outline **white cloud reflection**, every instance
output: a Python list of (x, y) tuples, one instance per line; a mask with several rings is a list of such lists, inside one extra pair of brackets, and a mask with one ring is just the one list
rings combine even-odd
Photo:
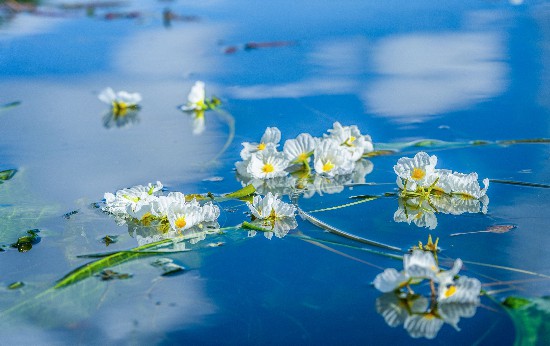
[(401, 121), (417, 120), (428, 116), (465, 108), (478, 102), (502, 93), (506, 86), (507, 65), (503, 62), (504, 55), (501, 35), (494, 33), (438, 33), (434, 34), (411, 34), (387, 38), (378, 43), (373, 54), (374, 70), (381, 76), (362, 93), (368, 109), (376, 114), (393, 117)]
[(467, 108), (498, 95), (506, 90), (508, 79), (504, 35), (493, 29), (504, 19), (498, 12), (471, 12), (464, 19), (467, 27), (458, 31), (440, 32), (411, 33), (388, 36), (373, 41), (360, 37), (334, 39), (318, 43), (308, 57), (308, 65), (314, 68), (301, 80), (280, 84), (237, 86), (229, 89), (233, 97), (245, 99), (290, 98), (317, 95), (355, 94), (363, 101), (367, 112), (387, 117), (400, 122), (416, 122), (435, 115)]

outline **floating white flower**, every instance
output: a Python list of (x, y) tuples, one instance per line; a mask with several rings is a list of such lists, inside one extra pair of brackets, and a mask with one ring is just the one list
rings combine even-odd
[(201, 81), (196, 81), (192, 87), (190, 92), (188, 95), (188, 99), (186, 104), (179, 107), (181, 110), (186, 112), (191, 111), (202, 111), (207, 109), (205, 102), (205, 83)]
[(364, 154), (373, 151), (373, 146), (371, 137), (367, 135), (362, 135), (356, 125), (348, 126), (343, 126), (338, 122), (333, 123), (333, 129), (328, 129), (329, 135), (324, 135), (325, 138), (330, 138), (336, 141), (340, 145), (346, 148), (351, 155), (351, 159), (355, 161), (359, 160)]
[(311, 155), (312, 155), (316, 145), (317, 140), (307, 133), (302, 133), (295, 138), (297, 139), (290, 139), (285, 142), (283, 151), (288, 159), (291, 163), (308, 163)]
[[(260, 196), (255, 196), (252, 203), (246, 202), (253, 216), (254, 222), (259, 224), (263, 228), (270, 230), (278, 237), (282, 237), (286, 235), (288, 231), (297, 227), (297, 223), (295, 217), (296, 207), (290, 204), (284, 202), (278, 198), (278, 195), (269, 193), (263, 198)], [(269, 239), (270, 235), (265, 234)]]
[(404, 286), (410, 282), (411, 278), (404, 272), (399, 272), (393, 268), (387, 268), (381, 273), (377, 275), (373, 283), (376, 289), (384, 293), (391, 292)]
[(435, 155), (431, 156), (424, 152), (419, 152), (412, 158), (403, 157), (399, 159), (397, 163), (394, 167), (394, 171), (398, 176), (397, 182), (400, 188), (404, 188), (406, 185), (406, 189), (414, 191), (419, 187), (429, 187), (434, 182), (437, 177), (434, 173), (437, 161), (437, 157)]
[(276, 151), (275, 147), (268, 147), (267, 149), (257, 152), (251, 156), (250, 161), (247, 167), (247, 173), (252, 177), (258, 179), (267, 179), (285, 176), (289, 173), (285, 169), (288, 167), (289, 163), (284, 154), (284, 153)]
[(322, 174), (328, 177), (333, 177), (337, 175), (349, 174), (353, 171), (355, 163), (350, 152), (345, 149), (332, 139), (325, 139), (315, 148), (314, 155), (314, 166), (315, 170), (318, 174)]
[(465, 276), (461, 276), (456, 281), (452, 280), (449, 280), (443, 283), (440, 283), (438, 291), (438, 303), (453, 303), (474, 304), (478, 304), (481, 289), (481, 285), (480, 281), (474, 278), (470, 278)]
[(172, 229), (178, 232), (188, 229), (200, 223), (202, 220), (200, 207), (193, 204), (186, 204), (182, 206), (175, 206), (168, 211), (167, 218), (169, 222)]
[(417, 279), (435, 279), (437, 274), (439, 273), (439, 268), (433, 255), (431, 252), (427, 252), (420, 250), (413, 250), (412, 254), (405, 254), (403, 257), (403, 261), (404, 271), (409, 277)]
[(478, 182), (478, 174), (474, 172), (469, 174), (453, 173), (450, 177), (450, 182), (452, 193), (457, 195), (461, 195), (466, 198), (475, 199), (479, 199), (486, 195), (487, 190), (489, 185), (489, 179), (485, 178), (483, 181), (484, 187), (482, 190)]
[(98, 97), (101, 101), (110, 105), (111, 105), (113, 114), (118, 116), (122, 116), (126, 114), (128, 110), (137, 109), (142, 99), (141, 95), (138, 93), (129, 93), (125, 91), (120, 91), (115, 93), (112, 88), (108, 87), (101, 92)]
[(276, 127), (268, 127), (261, 138), (260, 143), (256, 143), (242, 142), (243, 148), (240, 153), (241, 158), (245, 161), (250, 159), (254, 153), (268, 149), (275, 148), (278, 146), (281, 139), (281, 134), (280, 130)]

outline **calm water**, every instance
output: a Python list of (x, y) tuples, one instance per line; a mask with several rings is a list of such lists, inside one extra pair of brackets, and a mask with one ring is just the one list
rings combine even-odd
[[(189, 270), (184, 274), (164, 278), (148, 256), (110, 269), (134, 275), (129, 280), (102, 281), (95, 276), (52, 294), (39, 295), (67, 273), (90, 260), (77, 255), (129, 249), (138, 246), (126, 226), (118, 227), (112, 218), (89, 207), (108, 191), (161, 180), (170, 191), (225, 193), (242, 187), (233, 170), (243, 141), (258, 141), (267, 126), (278, 126), (286, 140), (306, 131), (320, 137), (336, 120), (346, 125), (355, 124), (376, 143), (395, 143), (428, 138), (456, 142), (550, 137), (550, 6), (542, 1), (526, 1), (525, 5), (504, 1), (386, 1), (382, 3), (351, 1), (282, 2), (216, 1), (131, 1), (109, 7), (98, 7), (91, 16), (83, 9), (64, 10), (57, 1), (42, 3), (38, 12), (11, 13), (2, 6), (0, 26), (0, 105), (21, 100), (20, 106), (0, 110), (0, 170), (17, 169), (15, 177), (0, 186), (0, 285), (0, 344), (177, 344), (378, 344), (383, 343), (512, 344), (517, 335), (511, 319), (498, 304), (483, 296), (474, 317), (460, 319), (460, 332), (445, 324), (434, 341), (411, 338), (403, 327), (391, 328), (376, 311), (376, 301), (381, 295), (370, 283), (385, 267), (403, 268), (400, 261), (336, 244), (304, 242), (300, 234), (356, 247), (364, 246), (330, 234), (300, 218), (298, 228), (283, 238), (249, 237), (239, 229), (207, 239), (195, 251), (166, 255)], [(514, 268), (550, 276), (550, 257), (547, 253), (550, 193), (546, 188), (492, 183), (489, 189), (490, 204), (487, 214), (438, 215), (435, 230), (393, 221), (398, 199), (390, 197), (314, 215), (325, 222), (356, 235), (407, 249), (431, 235), (440, 238), (442, 264), (450, 264), (449, 258)], [(497, 179), (546, 184), (550, 183), (549, 144), (520, 144), (425, 150), (438, 156), (438, 167)], [(335, 194), (325, 193), (298, 200), (304, 211), (350, 203), (350, 196), (396, 192), (394, 165), (400, 156), (413, 156), (419, 149), (409, 148), (398, 154), (371, 158), (374, 168), (365, 181), (378, 184), (347, 187)], [(512, 294), (532, 298), (550, 294), (547, 277), (466, 262), (463, 274), (479, 279), (498, 301)], [(208, 93), (221, 97), (223, 112), (207, 112), (204, 132), (194, 135), (192, 118), (178, 110), (196, 79), (205, 81)], [(142, 109), (125, 123), (113, 121), (97, 96), (106, 86), (143, 94)], [(221, 227), (235, 226), (247, 218), (244, 202), (222, 202)], [(40, 229), (41, 241), (25, 254), (8, 247), (29, 229)], [(484, 230), (493, 225), (513, 225), (517, 228), (503, 234), (483, 233), (452, 237), (451, 233)], [(106, 247), (100, 239), (106, 235), (118, 235), (118, 241)], [(166, 24), (161, 13), (167, 9), (179, 16)], [(229, 147), (219, 155), (231, 132), (233, 118), (235, 135)], [(266, 47), (243, 49), (249, 43), (270, 42)], [(23, 288), (7, 289), (11, 283), (23, 281)], [(205, 244), (220, 241), (225, 245), (211, 248)], [(491, 284), (498, 281), (514, 281), (506, 285)], [(77, 210), (68, 220), (63, 214)]]

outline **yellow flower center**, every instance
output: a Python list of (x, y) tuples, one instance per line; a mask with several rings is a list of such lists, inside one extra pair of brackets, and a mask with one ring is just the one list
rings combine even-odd
[(272, 164), (268, 163), (266, 163), (262, 168), (262, 172), (267, 174), (268, 173), (273, 172), (274, 170), (274, 168)]
[(412, 172), (411, 173), (411, 177), (416, 180), (419, 180), (425, 177), (426, 174), (424, 170), (420, 168), (414, 168)]
[(444, 294), (446, 298), (448, 298), (456, 293), (456, 286), (452, 285), (445, 291), (445, 294)]
[(186, 221), (184, 216), (177, 218), (174, 225), (178, 228), (182, 228), (186, 226)]
[(353, 136), (351, 136), (344, 142), (344, 146), (345, 145), (350, 147), (353, 146), (353, 142), (357, 139)]
[(326, 162), (323, 166), (323, 171), (326, 172), (330, 171), (331, 170), (336, 166), (334, 165), (330, 160)]
[(299, 154), (297, 158), (299, 162), (300, 161), (306, 161), (308, 157), (307, 153), (303, 153)]
[(127, 115), (126, 114), (129, 107), (128, 106), (125, 102), (119, 101), (120, 102), (114, 101), (112, 106), (114, 115), (121, 116)]
[(260, 143), (257, 147), (258, 150), (261, 151), (265, 149), (266, 148), (266, 144), (264, 143)]
[(430, 320), (436, 317), (433, 313), (429, 313), (425, 315), (424, 314), (424, 318)]

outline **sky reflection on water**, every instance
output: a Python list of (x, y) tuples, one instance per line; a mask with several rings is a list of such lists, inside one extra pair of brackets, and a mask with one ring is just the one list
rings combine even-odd
[[(546, 4), (514, 7), (504, 1), (496, 3), (469, 1), (438, 6), (432, 1), (372, 3), (350, 1), (309, 3), (288, 1), (251, 6), (248, 1), (221, 1), (162, 3), (136, 1), (120, 11), (142, 10), (148, 14), (144, 20), (103, 20), (98, 17), (50, 18), (22, 14), (0, 27), (0, 104), (21, 99), (22, 105), (0, 112), (0, 169), (18, 168), (17, 176), (0, 186), (1, 215), (22, 215), (4, 223), (0, 240), (6, 245), (28, 228), (41, 227), (42, 242), (26, 254), (5, 250), (0, 267), (2, 285), (21, 280), (28, 284), (24, 290), (3, 292), (2, 309), (21, 297), (29, 298), (88, 260), (75, 257), (86, 253), (127, 249), (137, 245), (125, 227), (117, 227), (113, 220), (87, 205), (120, 188), (161, 180), (171, 191), (225, 193), (241, 187), (233, 169), (243, 141), (253, 141), (269, 126), (280, 126), (285, 140), (306, 131), (318, 137), (336, 120), (345, 125), (356, 124), (376, 142), (401, 142), (423, 138), (458, 140), (548, 137), (549, 43), (548, 21), (550, 9)], [(396, 343), (425, 342), (410, 339), (405, 330), (391, 329), (376, 312), (377, 293), (369, 284), (382, 267), (395, 267), (395, 260), (338, 247), (348, 257), (293, 237), (300, 233), (339, 242), (343, 240), (298, 219), (298, 228), (282, 239), (228, 233), (224, 247), (168, 256), (190, 268), (190, 273), (162, 279), (146, 259), (115, 267), (117, 271), (133, 273), (133, 279), (102, 283), (95, 277), (83, 282), (90, 286), (88, 298), (66, 296), (90, 309), (59, 319), (56, 329), (48, 329), (31, 318), (3, 337), (4, 342), (52, 343), (98, 340), (123, 344), (135, 341), (171, 344), (187, 340), (202, 344), (217, 341), (238, 344), (279, 343), (384, 343), (391, 337)], [(316, 215), (327, 223), (365, 237), (404, 248), (425, 241), (429, 232), (440, 238), (445, 262), (454, 257), (548, 273), (546, 255), (534, 256), (547, 241), (544, 233), (549, 198), (545, 189), (491, 184), (488, 194), (492, 200), (487, 214), (437, 214), (437, 226), (433, 231), (393, 220), (398, 198), (386, 198)], [(481, 147), (435, 151), (443, 167), (491, 178), (547, 183), (550, 178), (547, 145)], [(335, 187), (318, 180), (312, 195), (298, 201), (305, 211), (349, 203), (351, 196), (395, 191), (393, 167), (398, 156), (373, 157), (364, 181), (390, 185)], [(193, 117), (178, 110), (196, 79), (206, 81), (207, 94), (221, 97), (224, 109), (235, 118), (236, 140), (215, 164), (211, 163), (228, 138), (228, 118), (212, 111), (205, 114), (204, 130), (197, 133)], [(446, 344), (476, 342), (496, 320), (488, 338), (513, 339), (511, 322), (482, 307), (474, 317), (460, 321), (461, 334), (448, 326), (442, 328), (436, 341)], [(96, 96), (106, 86), (143, 94), (142, 109), (125, 126), (105, 125), (107, 108)], [(464, 272), (483, 281), (526, 279), (523, 274), (467, 264)], [(221, 226), (231, 226), (248, 218), (241, 202), (222, 206)], [(483, 230), (494, 224), (514, 224), (517, 228), (505, 234), (477, 234), (449, 238), (452, 232)], [(167, 5), (177, 14), (197, 15), (198, 22), (173, 22), (169, 29), (162, 26), (162, 11)], [(224, 53), (224, 47), (286, 40), (297, 44)], [(548, 295), (547, 280), (513, 287), (516, 294)], [(99, 240), (107, 234), (119, 235), (120, 241), (107, 247)], [(79, 210), (69, 221), (60, 216), (71, 210)], [(42, 207), (45, 215), (33, 219)]]

